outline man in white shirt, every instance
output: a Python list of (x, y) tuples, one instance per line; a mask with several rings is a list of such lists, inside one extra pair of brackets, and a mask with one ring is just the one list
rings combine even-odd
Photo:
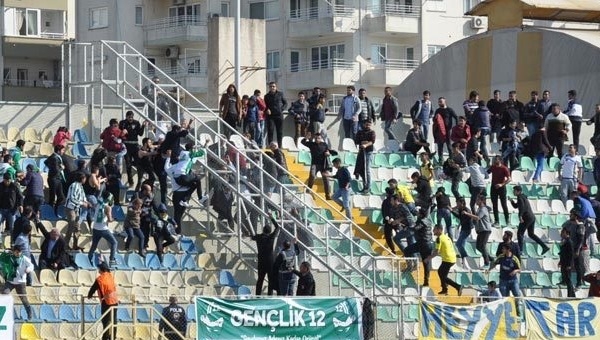
[(568, 102), (566, 108), (563, 112), (568, 116), (572, 126), (573, 143), (577, 148), (579, 145), (579, 137), (581, 129), (583, 114), (582, 105), (578, 102), (576, 98), (577, 94), (575, 90), (568, 90)]
[(2, 261), (9, 261), (12, 267), (10, 271), (10, 276), (5, 278), (5, 282), (2, 290), (2, 294), (9, 294), (14, 289), (19, 296), (26, 311), (28, 320), (31, 320), (33, 316), (31, 307), (28, 301), (26, 287), (26, 278), (29, 273), (33, 272), (34, 267), (30, 259), (22, 254), (22, 249), (20, 245), (15, 245), (12, 250), (12, 254), (3, 255)]
[(569, 199), (569, 195), (572, 191), (576, 191), (578, 182), (581, 180), (583, 174), (582, 170), (583, 166), (581, 158), (577, 153), (577, 147), (573, 144), (569, 145), (568, 153), (561, 158), (559, 168), (561, 185), (560, 188), (560, 193), (563, 204)]

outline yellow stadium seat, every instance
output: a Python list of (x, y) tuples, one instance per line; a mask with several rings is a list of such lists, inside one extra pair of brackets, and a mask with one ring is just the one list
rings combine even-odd
[(27, 142), (31, 142), (35, 143), (37, 142), (41, 142), (39, 133), (38, 132), (35, 128), (27, 127), (23, 132), (23, 139)]
[(78, 286), (77, 279), (77, 273), (75, 270), (63, 269), (58, 272), (58, 281), (61, 285), (66, 286)]
[(42, 323), (41, 326), (40, 330), (40, 334), (42, 334), (45, 340), (60, 340), (63, 338), (60, 336), (59, 329), (59, 324), (53, 323)]
[(54, 136), (54, 132), (51, 130), (47, 128), (44, 128), (41, 133), (40, 136), (40, 140), (45, 143), (51, 143), (53, 140)]
[(7, 135), (9, 141), (15, 141), (15, 143), (18, 139), (22, 139), (21, 138), (20, 130), (18, 128), (14, 127), (9, 127)]
[(20, 334), (20, 339), (23, 340), (42, 340), (36, 327), (36, 325), (29, 323), (24, 323), (21, 325)]
[(80, 327), (79, 323), (61, 323), (59, 327), (59, 331), (62, 339), (67, 340), (79, 340), (81, 332), (80, 331)]
[(42, 269), (40, 273), (40, 281), (43, 285), (48, 286), (53, 286), (53, 287), (62, 285), (58, 282), (56, 275), (56, 274), (53, 270), (49, 269)]
[(40, 144), (39, 153), (40, 156), (44, 156), (47, 157), (53, 154), (53, 147), (51, 143), (44, 142)]

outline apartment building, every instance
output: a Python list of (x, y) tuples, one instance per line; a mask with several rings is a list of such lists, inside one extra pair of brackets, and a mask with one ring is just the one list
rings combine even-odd
[(0, 94), (2, 101), (23, 101), (56, 102), (61, 101), (61, 46), (64, 40), (75, 39), (75, 0), (3, 0), (2, 4), (1, 27), (0, 63), (3, 70), (2, 90)]
[[(103, 40), (122, 40), (127, 42), (194, 95), (212, 107), (216, 107), (220, 94), (229, 84), (234, 82), (234, 20), (230, 15), (229, 2), (206, 0), (195, 1), (189, 0), (131, 0), (125, 1), (103, 0), (78, 0), (78, 29), (77, 33), (79, 41)], [(242, 79), (242, 93), (247, 93), (258, 87), (264, 87), (265, 79), (265, 34), (264, 21), (243, 18), (241, 23), (242, 51), (241, 57)], [(151, 76), (154, 72), (154, 66), (148, 65), (146, 73)], [(94, 21), (96, 13), (103, 13), (98, 16), (102, 20), (99, 24)]]

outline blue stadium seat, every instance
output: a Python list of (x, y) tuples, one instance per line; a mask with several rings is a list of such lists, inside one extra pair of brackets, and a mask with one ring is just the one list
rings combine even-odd
[(160, 315), (161, 315), (163, 310), (163, 306), (159, 304), (154, 304), (153, 307), (155, 310), (153, 314), (153, 321), (158, 322), (161, 320)]
[(184, 270), (199, 270), (196, 259), (195, 255), (191, 254), (186, 254), (186, 255), (182, 257), (181, 264), (181, 268)]
[(125, 213), (123, 210), (122, 206), (118, 205), (116, 205), (112, 207), (112, 211), (113, 219), (116, 221), (123, 222), (125, 219)]
[[(145, 266), (152, 270), (157, 270), (164, 269), (163, 265), (161, 265), (160, 259), (156, 253), (147, 253), (145, 257)], [(170, 255), (172, 254), (167, 254)]]
[(84, 159), (91, 158), (86, 149), (84, 144), (77, 142), (72, 146), (72, 155), (78, 159)]
[(69, 305), (63, 304), (59, 306), (58, 315), (59, 319), (63, 321), (73, 323), (78, 322), (82, 321), (81, 320), (79, 309), (77, 305)]
[(22, 158), (19, 163), (20, 167), (21, 170), (22, 168), (22, 171), (26, 171), (25, 170), (28, 165), (33, 165), (35, 169), (36, 168), (39, 166), (36, 164), (36, 160), (32, 158)]
[(226, 270), (221, 270), (219, 274), (219, 284), (223, 286), (234, 287), (236, 288), (240, 286), (236, 281), (231, 272), (230, 272)]
[(148, 323), (152, 320), (150, 320), (150, 316), (147, 308), (140, 308), (136, 309), (136, 317), (138, 322), (144, 323)]
[(58, 220), (58, 218), (55, 214), (52, 206), (51, 206), (47, 204), (44, 204), (40, 206), (40, 217), (42, 220), (46, 220), (52, 222), (54, 222)]
[(148, 270), (143, 259), (141, 256), (135, 253), (131, 253), (126, 256), (126, 262), (128, 266), (134, 270)]
[[(174, 254), (166, 253), (168, 254), (164, 254), (163, 261), (163, 266), (169, 270), (175, 270), (173, 271), (181, 270), (181, 267), (177, 258)], [(148, 254), (145, 256), (148, 257)]]
[(74, 132), (73, 139), (76, 143), (77, 142), (81, 143), (85, 145), (91, 145), (93, 144), (89, 139), (85, 130), (81, 129), (76, 129)]
[(45, 165), (45, 161), (47, 158), (48, 157), (38, 158), (38, 164), (37, 166), (40, 172), (45, 173), (49, 172), (48, 171), (48, 167)]
[(179, 242), (179, 244), (180, 250), (186, 253), (191, 254), (198, 254), (199, 252), (198, 248), (196, 246), (194, 239), (193, 239), (186, 237), (182, 237)]
[(48, 322), (53, 323), (61, 322), (61, 320), (57, 317), (53, 306), (45, 304), (40, 306), (40, 317), (44, 322)]
[(21, 304), (20, 313), (21, 319), (26, 320), (30, 322), (41, 322), (40, 315), (40, 309), (39, 305), (31, 305), (32, 319), (27, 319), (27, 313), (24, 306), (22, 305)]
[(128, 308), (122, 307), (123, 308), (119, 307), (117, 309), (117, 313), (116, 317), (118, 321), (118, 322), (122, 322), (129, 323), (133, 322), (133, 320), (130, 313)]
[(124, 270), (128, 271), (133, 269), (132, 268), (128, 266), (128, 265), (125, 259), (122, 254), (118, 253), (115, 254), (115, 259), (117, 263), (117, 265), (113, 267), (118, 270)]
[(76, 253), (75, 256), (75, 263), (79, 269), (90, 270), (96, 270), (96, 268), (89, 260), (87, 254), (81, 253)]
[(242, 285), (238, 287), (238, 289), (237, 294), (240, 296), (248, 296), (252, 295), (252, 293), (249, 287), (245, 286), (246, 285)]
[(94, 305), (85, 304), (84, 307), (84, 314), (83, 316), (86, 322), (92, 322), (98, 319), (98, 317), (96, 314), (96, 310)]
[(196, 322), (196, 316), (195, 305), (193, 304), (189, 304), (186, 309), (186, 317), (187, 315), (188, 322)]

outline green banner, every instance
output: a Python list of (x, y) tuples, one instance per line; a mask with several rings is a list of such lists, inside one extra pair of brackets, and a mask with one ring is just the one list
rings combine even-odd
[(358, 298), (270, 298), (231, 300), (209, 297), (196, 297), (197, 339), (242, 340), (288, 340), (363, 339), (362, 328), (362, 300)]

